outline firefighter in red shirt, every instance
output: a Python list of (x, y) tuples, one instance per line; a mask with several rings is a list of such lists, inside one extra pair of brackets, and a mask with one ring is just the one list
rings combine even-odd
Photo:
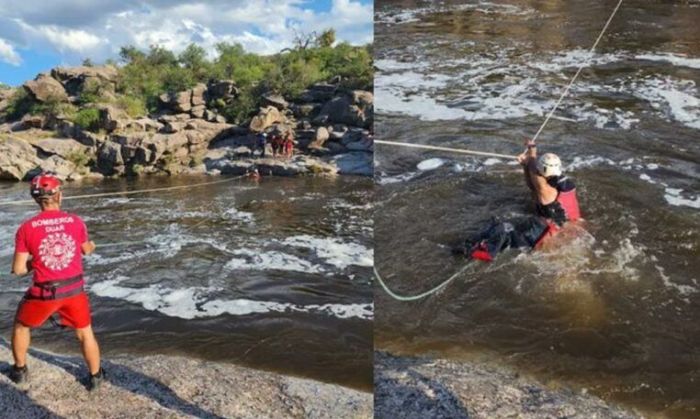
[(24, 383), (28, 378), (26, 357), (29, 347), (32, 328), (39, 327), (54, 314), (59, 314), (61, 325), (74, 328), (90, 373), (88, 389), (93, 390), (99, 386), (105, 376), (100, 364), (100, 350), (92, 329), (89, 302), (84, 287), (82, 256), (92, 253), (95, 248), (94, 242), (89, 241), (86, 225), (78, 216), (60, 210), (62, 200), (61, 181), (51, 173), (43, 173), (33, 179), (30, 187), (31, 195), (40, 207), (40, 213), (25, 221), (16, 232), (13, 273), (21, 276), (33, 270), (32, 284), (19, 305), (15, 320), (12, 339), (12, 350), (15, 363), (11, 370), (10, 377), (16, 383)]

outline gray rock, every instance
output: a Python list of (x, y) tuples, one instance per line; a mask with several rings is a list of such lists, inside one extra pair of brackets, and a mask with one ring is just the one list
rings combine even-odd
[(318, 148), (323, 147), (325, 143), (329, 138), (329, 133), (326, 127), (320, 127), (316, 129), (316, 130), (311, 142), (307, 147), (314, 148)]
[(312, 85), (312, 86), (306, 90), (301, 94), (301, 99), (305, 102), (325, 102), (333, 98), (337, 90), (336, 86), (332, 84), (322, 83)]
[(35, 171), (37, 175), (42, 171), (50, 171), (55, 173), (61, 180), (78, 180), (82, 178), (82, 175), (74, 163), (63, 158), (57, 155), (53, 155), (45, 159), (41, 160), (39, 164), (40, 169)]
[(233, 80), (221, 80), (209, 84), (208, 86), (207, 95), (210, 100), (222, 99), (225, 101), (235, 98), (238, 94), (238, 90)]
[(23, 87), (33, 99), (39, 102), (45, 102), (50, 100), (61, 101), (68, 101), (68, 96), (62, 84), (58, 81), (45, 73), (41, 73), (34, 80), (26, 82)]
[(8, 138), (4, 140), (0, 139), (0, 180), (22, 181), (27, 175), (27, 174), (39, 164), (39, 160), (36, 155), (36, 150), (28, 143), (22, 140), (13, 138)]
[(412, 357), (397, 357), (381, 352), (375, 352), (375, 418), (431, 418), (435, 417), (464, 418), (497, 418), (514, 417), (526, 419), (547, 418), (604, 418), (635, 419), (643, 417), (636, 413), (610, 404), (596, 397), (565, 389), (551, 389), (533, 380), (522, 377), (502, 366)]
[(331, 161), (336, 166), (339, 173), (341, 174), (350, 175), (373, 176), (374, 170), (373, 154), (364, 152), (347, 152), (349, 153), (339, 154), (334, 156)]
[(205, 116), (205, 112), (207, 112), (205, 105), (196, 105), (191, 109), (190, 114), (193, 118), (203, 119)]
[(44, 153), (50, 155), (56, 155), (62, 158), (66, 158), (72, 155), (79, 154), (84, 154), (89, 157), (90, 152), (90, 148), (73, 139), (65, 138), (47, 138), (33, 141), (32, 145)]
[(115, 142), (107, 141), (98, 150), (96, 167), (100, 173), (109, 176), (111, 175), (124, 173), (124, 160), (122, 154), (121, 145)]
[(111, 105), (103, 105), (98, 108), (100, 115), (100, 128), (104, 129), (109, 132), (111, 132), (124, 129), (129, 119), (128, 115), (123, 110)]
[(198, 83), (191, 91), (191, 103), (192, 107), (204, 106), (206, 102), (205, 97), (207, 89), (206, 85), (202, 83)]
[(173, 111), (181, 113), (185, 113), (190, 111), (192, 107), (191, 101), (192, 99), (192, 93), (191, 89), (186, 91), (178, 92), (173, 94), (169, 94), (165, 93), (159, 96), (159, 100), (162, 106)]
[(284, 97), (278, 94), (269, 93), (262, 96), (263, 101), (264, 105), (269, 106), (273, 106), (281, 110), (287, 109), (289, 107), (289, 103), (284, 99)]
[[(336, 418), (372, 419), (372, 394), (302, 378), (290, 377), (267, 371), (260, 371), (230, 363), (218, 363), (183, 357), (159, 355), (128, 354), (103, 359), (108, 378), (96, 393), (88, 393), (82, 383), (73, 376), (85, 374), (82, 358), (75, 356), (58, 355), (34, 349), (29, 359), (32, 376), (28, 385), (17, 388), (5, 374), (0, 375), (0, 404), (3, 408), (3, 416), (10, 418), (69, 418), (105, 418), (110, 417), (133, 418), (268, 418), (272, 419), (291, 418), (325, 419)], [(0, 349), (0, 362), (6, 366), (12, 359), (9, 349), (2, 345)], [(221, 379), (212, 381), (212, 375)]]
[(21, 121), (21, 130), (33, 129), (43, 129), (47, 124), (47, 118), (43, 115), (35, 115), (27, 114), (22, 117)]
[(286, 122), (286, 119), (278, 109), (272, 106), (269, 106), (265, 108), (261, 108), (258, 114), (251, 121), (249, 127), (251, 131), (256, 132), (262, 132), (266, 130), (275, 124), (284, 123)]
[(52, 77), (61, 82), (68, 94), (73, 95), (77, 95), (83, 90), (85, 86), (94, 83), (98, 84), (103, 89), (106, 96), (112, 96), (118, 76), (118, 69), (113, 66), (98, 66), (94, 67), (80, 66), (78, 67), (62, 67), (54, 68), (51, 72)]
[(321, 124), (336, 123), (345, 124), (358, 127), (364, 127), (367, 123), (367, 117), (363, 109), (353, 103), (353, 99), (347, 95), (334, 98), (325, 104), (319, 115), (314, 119), (314, 123), (321, 125)]

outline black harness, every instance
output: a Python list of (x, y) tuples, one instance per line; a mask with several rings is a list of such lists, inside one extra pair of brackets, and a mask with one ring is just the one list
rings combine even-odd
[(34, 282), (32, 286), (40, 289), (40, 293), (39, 296), (35, 296), (28, 291), (25, 295), (25, 299), (44, 300), (54, 300), (78, 295), (84, 291), (84, 287), (83, 285), (67, 291), (62, 291), (60, 290), (69, 286), (84, 281), (83, 273), (77, 276), (65, 279), (42, 282)]

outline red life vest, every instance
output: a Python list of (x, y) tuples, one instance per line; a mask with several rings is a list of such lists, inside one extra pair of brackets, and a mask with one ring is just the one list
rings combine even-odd
[[(552, 203), (542, 207), (558, 206), (564, 213), (566, 222), (579, 220), (581, 217), (580, 209), (576, 193), (576, 189), (572, 181), (566, 178), (562, 178), (556, 185), (558, 193), (556, 200)], [(557, 224), (553, 218), (546, 217), (546, 221), (549, 226), (535, 244), (535, 249), (540, 248), (545, 239), (556, 234), (564, 223)]]

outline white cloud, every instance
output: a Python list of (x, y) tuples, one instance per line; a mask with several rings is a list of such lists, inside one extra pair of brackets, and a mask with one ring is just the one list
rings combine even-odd
[(14, 49), (14, 47), (4, 40), (5, 39), (0, 38), (0, 60), (15, 66), (19, 66), (21, 64), (22, 60), (18, 53)]
[(86, 52), (95, 49), (101, 42), (100, 38), (87, 32), (82, 30), (64, 29), (53, 26), (41, 26), (36, 30), (60, 51), (72, 50), (78, 52)]
[[(220, 0), (203, 0), (191, 2), (180, 0), (100, 0), (99, 5), (83, 11), (83, 6), (98, 4), (93, 0), (55, 0), (45, 9), (34, 7), (10, 7), (11, 0), (0, 0), (0, 9), (6, 21), (15, 23), (21, 34), (23, 47), (39, 50), (47, 48), (59, 52), (62, 60), (68, 63), (76, 63), (87, 56), (96, 61), (115, 58), (121, 46), (132, 44), (143, 49), (155, 44), (179, 52), (192, 42), (205, 48), (212, 58), (215, 53), (215, 45), (220, 42), (240, 43), (249, 51), (264, 54), (272, 54), (292, 45), (296, 33), (310, 34), (331, 27), (336, 30), (338, 40), (360, 45), (373, 40), (373, 3), (364, 4), (357, 0), (333, 0), (329, 11), (317, 12), (310, 9), (313, 2), (309, 0), (262, 0), (258, 1)], [(7, 59), (9, 53), (0, 44), (0, 59)], [(0, 36), (6, 37), (0, 27)]]

